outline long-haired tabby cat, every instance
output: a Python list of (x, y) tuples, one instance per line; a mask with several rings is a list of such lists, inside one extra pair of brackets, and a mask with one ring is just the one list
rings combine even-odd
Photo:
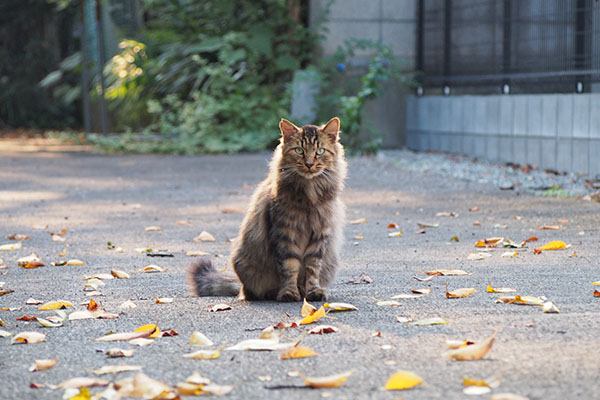
[(339, 263), (339, 256), (344, 218), (344, 208), (341, 198), (347, 168), (343, 148), (339, 141), (340, 119), (335, 117), (322, 126), (307, 125), (299, 127), (283, 118), (279, 124), (282, 135), (281, 141), (274, 153), (267, 178), (259, 184), (252, 197), (249, 209), (242, 223), (240, 231), (233, 244), (230, 262), (237, 276), (218, 272), (209, 261), (204, 259), (193, 264), (190, 270), (190, 281), (194, 293), (200, 296), (236, 296), (250, 300), (300, 301), (303, 297), (313, 301), (326, 301), (325, 287), (331, 282)]

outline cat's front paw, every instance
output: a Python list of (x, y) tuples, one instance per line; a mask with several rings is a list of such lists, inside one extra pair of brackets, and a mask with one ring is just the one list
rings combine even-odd
[(320, 288), (314, 288), (316, 289), (309, 290), (307, 294), (306, 298), (308, 301), (312, 301), (323, 302), (327, 300), (327, 296), (324, 289)]
[(296, 289), (296, 291), (289, 289), (284, 289), (279, 292), (277, 296), (277, 301), (284, 302), (298, 302), (302, 299), (298, 291)]

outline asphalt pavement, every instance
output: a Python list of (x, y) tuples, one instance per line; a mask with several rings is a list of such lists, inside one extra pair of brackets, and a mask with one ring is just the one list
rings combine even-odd
[[(345, 193), (348, 221), (366, 219), (366, 223), (346, 225), (341, 269), (329, 291), (329, 302), (351, 303), (360, 310), (333, 314), (316, 322), (335, 326), (338, 332), (321, 335), (305, 334), (314, 325), (285, 329), (281, 342), (302, 338), (301, 344), (311, 347), (319, 355), (302, 359), (280, 360), (281, 351), (222, 351), (217, 359), (203, 360), (187, 359), (182, 356), (197, 349), (189, 345), (191, 332), (200, 331), (216, 344), (211, 349), (258, 337), (261, 328), (299, 319), (301, 305), (270, 302), (243, 302), (233, 298), (197, 298), (187, 292), (185, 272), (193, 251), (207, 252), (219, 269), (226, 269), (231, 239), (235, 237), (254, 186), (265, 177), (270, 153), (212, 156), (105, 155), (57, 151), (0, 153), (0, 245), (18, 243), (4, 237), (15, 233), (30, 236), (18, 250), (0, 252), (5, 269), (0, 269), (0, 289), (15, 291), (0, 297), (0, 329), (14, 334), (0, 339), (0, 399), (61, 399), (65, 391), (47, 387), (78, 376), (95, 377), (91, 370), (118, 364), (141, 366), (143, 373), (172, 387), (197, 371), (218, 385), (234, 385), (227, 399), (440, 399), (489, 398), (494, 394), (510, 392), (532, 399), (600, 399), (600, 297), (592, 296), (600, 277), (600, 204), (569, 198), (547, 198), (501, 190), (490, 184), (401, 169), (397, 159), (403, 154), (391, 152), (381, 158), (349, 157), (349, 176)], [(24, 315), (46, 318), (56, 313), (25, 304), (30, 297), (42, 301), (66, 300), (75, 305), (66, 312), (86, 309), (81, 303), (93, 298), (119, 318), (65, 321), (61, 327), (44, 328), (36, 321), (16, 320)], [(482, 341), (497, 331), (497, 336), (491, 351), (479, 361), (455, 361), (443, 357), (448, 339)], [(108, 332), (127, 332), (154, 322), (164, 331), (176, 330), (177, 336), (156, 338), (154, 343), (141, 347), (125, 342), (93, 342)], [(518, 289), (505, 295), (542, 296), (555, 304), (561, 313), (543, 313), (540, 306), (495, 303), (500, 295), (485, 292), (488, 285)], [(388, 378), (398, 370), (410, 370), (424, 379), (423, 385), (404, 391), (383, 391)], [(308, 389), (294, 371), (316, 378), (352, 370), (352, 374), (339, 388)], [(98, 289), (101, 295), (86, 296), (84, 276), (111, 272), (113, 268), (130, 273), (130, 279), (106, 279)], [(521, 248), (475, 248), (474, 243), (485, 238), (504, 237), (518, 243), (534, 235), (540, 239)], [(463, 393), (463, 377), (500, 383), (487, 394), (472, 397)], [(36, 331), (47, 335), (42, 343), (10, 345), (12, 336), (25, 331)], [(435, 276), (430, 282), (413, 279), (432, 269), (460, 269), (470, 274), (463, 276)], [(429, 287), (429, 296), (397, 299), (398, 306), (378, 305), (377, 301)], [(440, 316), (449, 322), (443, 325), (417, 326), (399, 321), (397, 317), (418, 320)], [(132, 358), (108, 359), (103, 352), (113, 346), (136, 350)], [(36, 253), (46, 266), (28, 269), (17, 266), (17, 259)], [(467, 298), (446, 299), (446, 283), (450, 290), (473, 287), (478, 291)], [(555, 240), (564, 241), (570, 248), (534, 254), (533, 249)], [(28, 369), (38, 359), (58, 359), (57, 365), (47, 370), (30, 373)], [(135, 371), (99, 376), (112, 382), (134, 375)], [(174, 257), (151, 257), (136, 250), (142, 248), (169, 254)], [(203, 230), (214, 236), (215, 242), (193, 242)], [(52, 261), (82, 260), (86, 265), (52, 266)], [(482, 252), (492, 255), (482, 260), (468, 261), (469, 254)], [(222, 302), (231, 306), (231, 310), (211, 312), (209, 308)], [(152, 263), (166, 270), (162, 272), (138, 272)], [(122, 310), (118, 307), (129, 299), (138, 307)], [(156, 304), (156, 298), (173, 298), (172, 303)], [(30, 388), (31, 383), (46, 384), (41, 388)], [(91, 388), (94, 395), (104, 388)], [(388, 237), (398, 230), (403, 235)]]

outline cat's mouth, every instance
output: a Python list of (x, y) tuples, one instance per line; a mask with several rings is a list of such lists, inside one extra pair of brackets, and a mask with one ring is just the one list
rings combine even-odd
[(309, 169), (311, 170), (305, 168), (301, 170), (297, 170), (298, 174), (308, 179), (311, 179), (316, 177), (322, 174), (323, 170), (323, 168), (315, 168)]

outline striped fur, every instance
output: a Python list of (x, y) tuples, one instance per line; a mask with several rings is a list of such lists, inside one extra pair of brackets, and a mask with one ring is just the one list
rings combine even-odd
[(299, 128), (283, 118), (280, 124), (282, 139), (274, 153), (267, 178), (259, 184), (252, 197), (249, 209), (242, 223), (239, 233), (234, 242), (230, 261), (239, 281), (235, 282), (232, 276), (221, 275), (205, 261), (197, 264), (191, 272), (191, 280), (194, 292), (200, 296), (229, 295), (241, 284), (240, 297), (250, 300), (300, 301), (303, 297), (315, 301), (324, 301), (326, 297), (325, 288), (331, 283), (338, 265), (344, 219), (344, 208), (341, 198), (347, 168), (343, 148), (339, 141), (340, 120), (336, 116), (323, 126), (308, 125)]

